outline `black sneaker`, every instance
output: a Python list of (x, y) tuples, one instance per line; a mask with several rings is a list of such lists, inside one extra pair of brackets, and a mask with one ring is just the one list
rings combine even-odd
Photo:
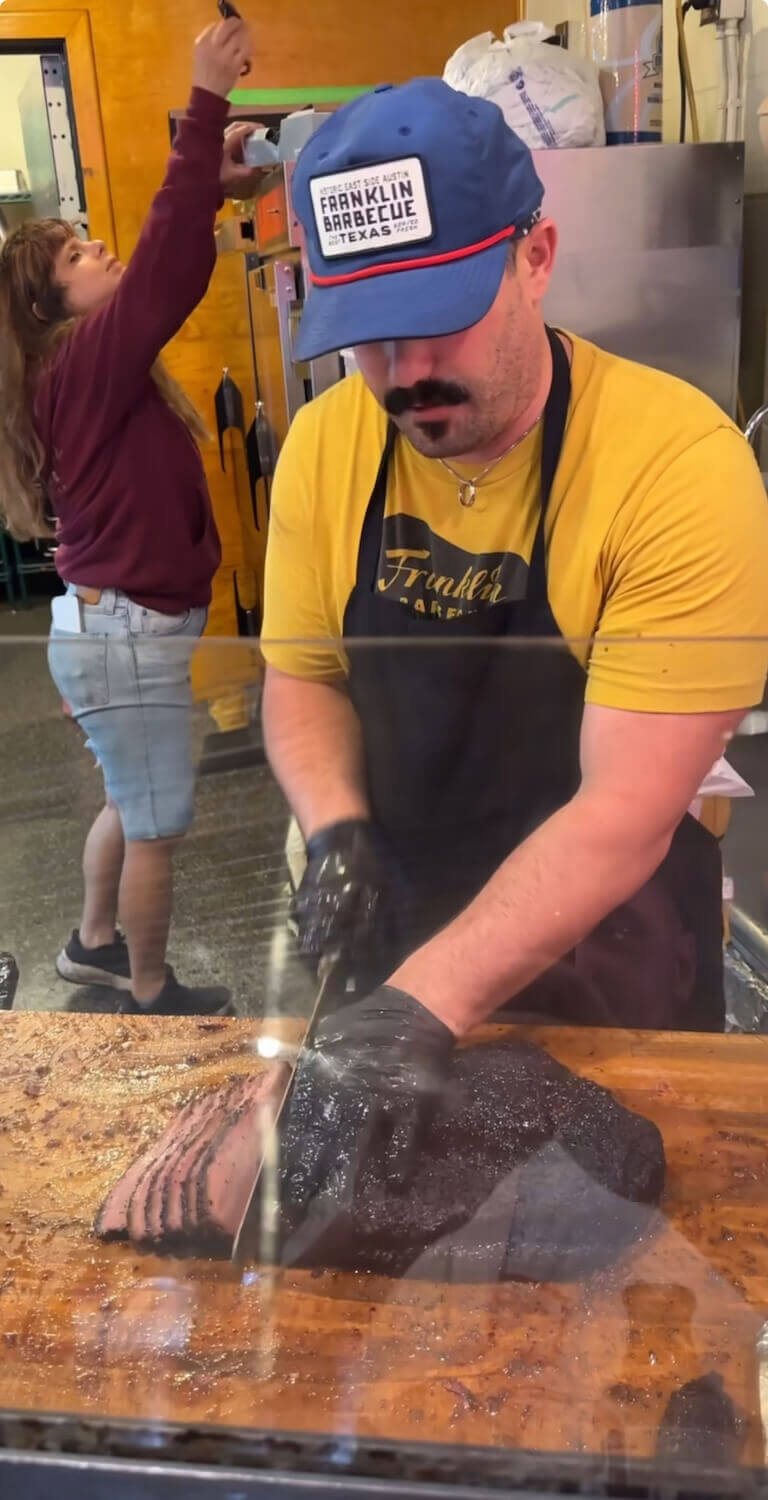
[(19, 975), (18, 967), (14, 958), (10, 953), (0, 951), (0, 1010), (10, 1010), (13, 1006)]
[(190, 988), (179, 983), (170, 967), (163, 990), (149, 1005), (140, 1005), (130, 993), (122, 999), (119, 1006), (119, 1013), (152, 1016), (179, 1015), (222, 1016), (233, 1013), (230, 991), (223, 987)]
[(93, 949), (85, 948), (80, 939), (79, 931), (75, 929), (70, 940), (57, 958), (56, 967), (59, 976), (73, 984), (103, 986), (122, 991), (130, 991), (131, 985), (130, 968), (127, 946), (123, 934), (117, 933), (113, 943)]

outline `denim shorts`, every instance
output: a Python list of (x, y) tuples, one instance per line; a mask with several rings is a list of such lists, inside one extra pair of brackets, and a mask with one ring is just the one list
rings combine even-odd
[(206, 626), (207, 610), (198, 607), (179, 615), (167, 615), (139, 606), (117, 590), (105, 590), (98, 605), (79, 604), (83, 633), (75, 634), (52, 627), (48, 650), (49, 667), (57, 689), (86, 734), (88, 744), (101, 767), (109, 799), (119, 809), (126, 840), (151, 840), (182, 835), (190, 826), (194, 810), (194, 768), (192, 750), (192, 701), (190, 666), (196, 643)]

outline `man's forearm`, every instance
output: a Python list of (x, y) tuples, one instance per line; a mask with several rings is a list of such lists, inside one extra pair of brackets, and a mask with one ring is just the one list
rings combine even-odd
[(571, 802), (552, 816), (506, 860), (475, 899), (450, 925), (405, 960), (389, 981), (417, 998), (460, 1036), (518, 993), (582, 940), (604, 917), (640, 888), (664, 859), (672, 833), (647, 838), (641, 829), (630, 830), (619, 809), (606, 808), (595, 795), (580, 792)]
[(337, 821), (370, 815), (365, 779), (362, 735), (358, 715), (342, 687), (291, 677), (271, 667), (267, 670), (263, 702), (263, 730), (269, 763), (307, 839), (319, 829)]

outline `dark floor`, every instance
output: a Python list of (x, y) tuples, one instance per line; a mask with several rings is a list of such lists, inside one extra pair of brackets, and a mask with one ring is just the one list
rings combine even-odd
[[(116, 1002), (109, 992), (72, 989), (56, 976), (53, 960), (79, 916), (81, 849), (89, 823), (101, 804), (101, 779), (77, 727), (65, 717), (47, 672), (44, 639), (49, 614), (42, 606), (15, 615), (0, 609), (0, 948), (13, 952), (21, 970), (15, 1006), (28, 1009), (111, 1009)], [(230, 987), (239, 1013), (305, 1012), (315, 984), (293, 955), (287, 925), (287, 870), (283, 853), (289, 818), (283, 798), (265, 765), (200, 777), (196, 824), (178, 854), (176, 911), (169, 956), (182, 980), (192, 983), (224, 983)], [(195, 713), (198, 744), (215, 728), (202, 705)]]

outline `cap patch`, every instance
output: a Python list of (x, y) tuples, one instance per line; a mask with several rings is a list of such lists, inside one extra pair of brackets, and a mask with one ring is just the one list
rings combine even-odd
[(312, 178), (310, 185), (312, 205), (321, 252), (326, 259), (363, 254), (368, 250), (388, 249), (392, 251), (433, 238), (434, 230), (422, 165), (418, 157), (409, 157)]

